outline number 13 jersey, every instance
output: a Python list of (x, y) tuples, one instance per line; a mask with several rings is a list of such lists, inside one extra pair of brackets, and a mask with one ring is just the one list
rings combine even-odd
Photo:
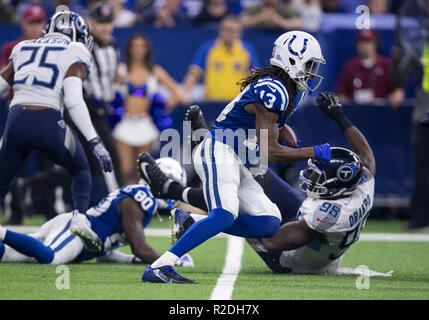
[(25, 105), (46, 106), (63, 113), (63, 83), (65, 75), (71, 65), (75, 63), (85, 63), (88, 73), (91, 60), (91, 54), (83, 43), (70, 41), (66, 36), (59, 34), (48, 34), (41, 38), (22, 41), (16, 45), (13, 49), (9, 59), (13, 63), (14, 75), (14, 82), (13, 84), (14, 96), (10, 105), (11, 107), (18, 104)]

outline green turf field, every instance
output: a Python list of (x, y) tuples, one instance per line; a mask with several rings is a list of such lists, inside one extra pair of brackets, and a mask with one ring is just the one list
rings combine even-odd
[[(393, 277), (371, 277), (369, 281), (369, 289), (356, 289), (357, 276), (348, 275), (326, 276), (280, 275), (272, 274), (251, 248), (245, 242), (241, 268), (232, 291), (231, 299), (268, 299), (272, 300), (333, 299), (429, 299), (429, 242), (414, 242), (360, 241), (348, 250), (344, 257), (342, 266), (354, 268), (360, 265), (366, 265), (372, 270), (380, 272), (394, 271)], [(164, 300), (191, 299), (209, 299), (224, 267), (228, 238), (213, 238), (191, 252), (196, 266), (192, 268), (176, 268), (178, 272), (184, 276), (198, 281), (198, 285), (150, 284), (141, 282), (141, 276), (146, 265), (97, 264), (92, 262), (68, 265), (70, 278), (70, 288), (59, 290), (56, 286), (57, 278), (64, 274), (56, 272), (57, 266), (31, 264), (0, 264), (0, 299), (160, 299)], [(363, 232), (392, 233), (404, 232), (406, 222), (369, 220)], [(170, 247), (170, 238), (150, 236), (148, 240), (158, 251), (162, 252)], [(161, 222), (155, 221), (150, 227), (168, 228), (168, 221)], [(25, 224), (37, 224), (34, 219), (28, 219)], [(44, 222), (40, 217), (37, 222)], [(127, 247), (122, 251), (129, 252)]]

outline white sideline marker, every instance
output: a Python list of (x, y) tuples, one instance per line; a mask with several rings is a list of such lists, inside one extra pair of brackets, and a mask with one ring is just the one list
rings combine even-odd
[(228, 241), (226, 259), (224, 267), (221, 275), (218, 279), (216, 285), (211, 294), (210, 300), (230, 300), (233, 292), (235, 282), (237, 278), (241, 268), (242, 257), (244, 248), (244, 238), (228, 235)]

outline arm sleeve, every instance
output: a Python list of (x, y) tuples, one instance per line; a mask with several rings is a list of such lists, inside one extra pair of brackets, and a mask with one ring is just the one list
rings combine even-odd
[(64, 103), (69, 113), (71, 118), (82, 134), (88, 141), (92, 140), (98, 136), (92, 124), (88, 110), (83, 98), (82, 91), (82, 80), (77, 77), (66, 77), (63, 83), (64, 95)]

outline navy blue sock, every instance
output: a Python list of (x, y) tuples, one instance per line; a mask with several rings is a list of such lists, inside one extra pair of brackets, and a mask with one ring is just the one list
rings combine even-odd
[(179, 257), (190, 251), (205, 241), (230, 227), (234, 222), (234, 217), (232, 213), (223, 209), (218, 208), (213, 210), (208, 214), (207, 218), (201, 220), (192, 225), (180, 239), (171, 247), (169, 251)]
[(1, 241), (0, 244), (0, 262), (2, 258), (5, 251), (5, 247), (3, 243)]
[(81, 213), (85, 213), (89, 206), (91, 192), (92, 186), (92, 180), (89, 168), (85, 168), (74, 172), (71, 185), (71, 190), (73, 201), (74, 210), (75, 209)]
[(7, 230), (3, 242), (16, 250), (21, 253), (28, 256), (33, 257), (40, 263), (46, 264), (51, 262), (54, 257), (54, 252), (50, 247), (46, 246), (40, 241), (34, 238), (27, 235)]
[(271, 216), (253, 216), (246, 214), (239, 214), (235, 220), (232, 226), (222, 232), (224, 232), (233, 235), (248, 238), (254, 238), (269, 237), (273, 236), (278, 232), (280, 225), (280, 221), (278, 218)]

